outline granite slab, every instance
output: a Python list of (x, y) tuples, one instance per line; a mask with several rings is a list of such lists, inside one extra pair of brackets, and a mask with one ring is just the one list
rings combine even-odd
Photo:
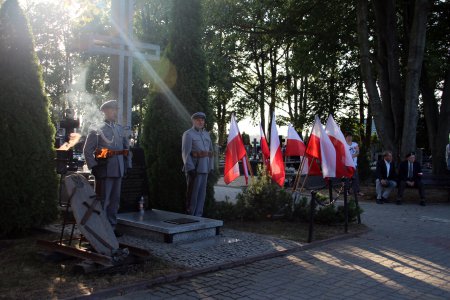
[[(205, 238), (217, 235), (220, 229), (223, 225), (223, 221), (171, 212), (153, 209), (144, 212), (144, 215), (138, 212), (122, 213), (118, 214), (117, 218), (118, 224), (118, 229), (132, 235), (144, 235), (153, 240), (169, 243), (194, 240)], [(176, 219), (192, 220), (192, 223), (176, 224), (170, 223)]]

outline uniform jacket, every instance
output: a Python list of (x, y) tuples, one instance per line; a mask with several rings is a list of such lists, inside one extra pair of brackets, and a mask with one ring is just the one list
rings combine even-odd
[(382, 159), (378, 161), (376, 167), (376, 179), (380, 179), (379, 180), (383, 179), (392, 180), (396, 180), (396, 177), (395, 166), (394, 164), (391, 160), (389, 174), (387, 174), (387, 170), (386, 165), (384, 159)]
[[(401, 162), (399, 168), (399, 179), (405, 181), (408, 179), (408, 160), (404, 160), (406, 161)], [(414, 161), (413, 164), (413, 169), (412, 173), (413, 175), (412, 179), (415, 181), (416, 180), (420, 180), (421, 178), (422, 177), (417, 174), (422, 172), (421, 165), (416, 161)]]
[(191, 152), (194, 151), (213, 151), (212, 143), (209, 132), (202, 130), (197, 130), (193, 127), (183, 133), (182, 142), (182, 157), (184, 165), (182, 171), (187, 172), (195, 169), (199, 173), (209, 173), (214, 167), (214, 156), (208, 157), (196, 158), (192, 157)]
[[(86, 139), (83, 151), (88, 168), (91, 169), (98, 165), (94, 153), (97, 148), (106, 148), (112, 150), (122, 150), (130, 148), (122, 126), (118, 124), (109, 122), (105, 122), (98, 129), (90, 131)], [(131, 157), (126, 157), (122, 155), (115, 155), (107, 159), (106, 168), (104, 172), (104, 177), (123, 177), (126, 168), (131, 168)]]

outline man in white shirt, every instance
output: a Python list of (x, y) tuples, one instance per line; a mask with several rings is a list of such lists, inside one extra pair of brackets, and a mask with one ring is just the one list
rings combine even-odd
[(355, 170), (354, 174), (352, 178), (352, 186), (353, 192), (358, 193), (359, 196), (364, 196), (364, 194), (360, 192), (359, 179), (357, 168), (357, 161), (359, 153), (359, 147), (357, 143), (352, 141), (352, 134), (350, 133), (346, 133), (345, 135), (345, 139), (349, 148), (353, 160), (355, 165)]

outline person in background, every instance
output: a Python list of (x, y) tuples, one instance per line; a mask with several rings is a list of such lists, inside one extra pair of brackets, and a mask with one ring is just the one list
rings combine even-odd
[(359, 153), (359, 147), (357, 143), (352, 140), (352, 134), (348, 132), (348, 133), (345, 134), (345, 139), (349, 148), (351, 154), (355, 165), (355, 170), (354, 174), (352, 178), (352, 186), (353, 192), (358, 194), (360, 196), (364, 196), (364, 194), (360, 192), (359, 179), (357, 168), (357, 161)]
[(383, 155), (383, 159), (378, 161), (376, 167), (376, 204), (382, 204), (388, 202), (388, 198), (393, 189), (397, 186), (396, 179), (395, 165), (392, 162), (392, 151), (384, 151)]
[(399, 186), (397, 199), (396, 204), (401, 206), (404, 191), (405, 187), (414, 187), (418, 188), (420, 199), (419, 205), (425, 206), (425, 200), (424, 187), (421, 179), (423, 175), (421, 165), (415, 159), (415, 152), (411, 152), (406, 155), (406, 160), (400, 163), (399, 170)]
[(191, 118), (193, 126), (182, 134), (182, 157), (184, 165), (182, 170), (185, 172), (187, 181), (186, 204), (186, 213), (192, 215), (201, 217), (203, 214), (203, 209), (205, 201), (208, 174), (214, 169), (214, 160), (212, 143), (210, 135), (205, 129), (205, 123), (206, 115), (202, 112), (197, 112), (192, 115)]

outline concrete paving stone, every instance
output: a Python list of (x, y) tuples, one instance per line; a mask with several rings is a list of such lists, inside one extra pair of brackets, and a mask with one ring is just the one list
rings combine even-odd
[(167, 293), (168, 292), (161, 291), (157, 291), (159, 292), (155, 292), (151, 294), (156, 297), (167, 298), (172, 296)]
[[(388, 205), (381, 207), (372, 203), (362, 202), (361, 205), (365, 211), (362, 217), (363, 221), (372, 231), (353, 239), (339, 241), (291, 254), (287, 256), (265, 260), (235, 268), (213, 272), (215, 276), (203, 275), (170, 286), (184, 291), (184, 295), (192, 291), (200, 293), (201, 289), (222, 282), (219, 296), (231, 299), (238, 298), (249, 299), (246, 295), (234, 293), (238, 288), (241, 293), (248, 292), (253, 296), (280, 298), (305, 299), (309, 297), (328, 299), (430, 299), (450, 299), (450, 254), (447, 247), (443, 247), (435, 241), (450, 240), (450, 228), (437, 222), (422, 222), (421, 217), (449, 219), (450, 206), (446, 205), (427, 206), (425, 211), (417, 206), (405, 204), (399, 210), (396, 206)], [(228, 237), (239, 236), (241, 242), (204, 248), (203, 253), (195, 253), (176, 245), (159, 245), (158, 254), (162, 253), (162, 258), (186, 267), (200, 268), (274, 250), (274, 245), (293, 247), (291, 242), (261, 236), (228, 231)], [(154, 297), (155, 288), (147, 290), (147, 295)], [(202, 298), (208, 296), (201, 293)]]
[(229, 296), (221, 294), (217, 295), (215, 295), (214, 298), (211, 299), (218, 300), (227, 300), (231, 299)]
[(177, 296), (175, 295), (180, 295), (185, 293), (185, 290), (183, 289), (177, 289), (173, 290), (167, 292), (171, 295)]

